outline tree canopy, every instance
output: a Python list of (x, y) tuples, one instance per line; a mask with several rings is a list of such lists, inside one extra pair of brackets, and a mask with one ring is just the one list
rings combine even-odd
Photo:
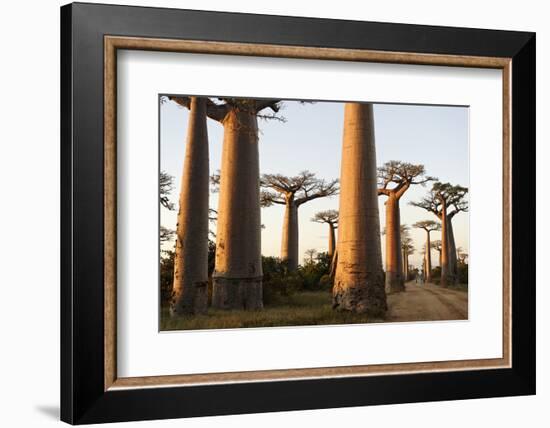
[(413, 227), (422, 229), (428, 232), (441, 230), (441, 224), (435, 221), (431, 220), (425, 220), (417, 222), (413, 225)]
[(321, 223), (326, 223), (332, 225), (333, 227), (337, 227), (339, 214), (337, 210), (328, 210), (324, 211), (321, 211), (316, 213), (311, 219), (312, 222)]
[(425, 175), (425, 165), (404, 162), (393, 160), (387, 162), (378, 168), (378, 194), (387, 196), (394, 195), (399, 199), (407, 190), (410, 186), (416, 184), (425, 185), (427, 182), (436, 180), (437, 178)]
[(264, 207), (270, 206), (273, 204), (280, 204), (284, 205), (291, 201), (297, 206), (317, 198), (335, 195), (339, 189), (337, 179), (329, 181), (317, 178), (315, 173), (310, 172), (306, 170), (301, 172), (297, 175), (292, 177), (285, 176), (281, 174), (263, 174), (259, 183), (263, 189), (261, 193), (261, 202)]
[(411, 205), (421, 208), (433, 213), (440, 218), (442, 214), (443, 202), (447, 205), (447, 216), (451, 218), (458, 213), (462, 211), (468, 211), (468, 201), (465, 199), (468, 192), (468, 188), (458, 185), (454, 185), (447, 183), (435, 182), (426, 196), (417, 202), (411, 202)]

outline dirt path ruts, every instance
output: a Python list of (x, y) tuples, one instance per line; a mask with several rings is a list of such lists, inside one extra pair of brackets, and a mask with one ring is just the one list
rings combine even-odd
[(393, 322), (418, 321), (443, 320), (464, 320), (468, 319), (468, 293), (456, 290), (451, 290), (430, 284), (420, 286), (413, 282), (406, 283), (406, 291), (401, 293), (396, 293), (388, 295), (388, 312), (386, 321)]

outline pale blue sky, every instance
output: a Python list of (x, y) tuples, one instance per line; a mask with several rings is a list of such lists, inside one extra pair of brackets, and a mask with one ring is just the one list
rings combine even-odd
[[(468, 150), (468, 107), (458, 107), (375, 104), (374, 109), (375, 132), (378, 166), (391, 159), (425, 164), (427, 174), (437, 177), (442, 181), (469, 187)], [(281, 114), (286, 118), (286, 122), (260, 120), (260, 173), (279, 173), (292, 176), (305, 169), (316, 173), (319, 177), (329, 180), (340, 176), (341, 147), (343, 118), (343, 102), (319, 102), (304, 105), (294, 101), (285, 101)], [(165, 102), (160, 107), (161, 135), (160, 168), (175, 177), (175, 188), (170, 199), (177, 205), (178, 194), (184, 156), (188, 111), (172, 102)], [(326, 251), (328, 242), (328, 226), (310, 222), (311, 217), (319, 210), (338, 209), (338, 196), (314, 200), (301, 206), (299, 214), (299, 250), (301, 258), (306, 250), (313, 247), (319, 251)], [(264, 255), (278, 256), (280, 251), (284, 207), (277, 205), (262, 209), (262, 222), (265, 226), (262, 232), (262, 251)], [(427, 188), (415, 185), (401, 199), (401, 223), (411, 225), (417, 221), (428, 219), (436, 220), (435, 216), (422, 209), (410, 206), (408, 202), (418, 200), (426, 193)], [(220, 169), (223, 129), (220, 124), (212, 120), (208, 120), (211, 173)], [(459, 213), (453, 223), (457, 247), (468, 249), (468, 213)], [(425, 239), (425, 231), (412, 229), (412, 236), (417, 252), (410, 259), (410, 263), (420, 267), (421, 261), (420, 251)], [(161, 208), (161, 224), (175, 230), (176, 212)], [(385, 222), (384, 197), (379, 197), (381, 229)], [(217, 208), (217, 193), (211, 193), (210, 204), (212, 208)], [(431, 239), (440, 239), (440, 232), (434, 232)], [(433, 262), (437, 265), (437, 252), (432, 252)]]

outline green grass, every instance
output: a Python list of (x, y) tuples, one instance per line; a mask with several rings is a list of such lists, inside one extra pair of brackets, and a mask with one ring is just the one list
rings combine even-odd
[(209, 309), (208, 314), (188, 317), (170, 318), (167, 308), (163, 308), (161, 314), (161, 330), (183, 330), (239, 328), (285, 326), (348, 324), (375, 322), (381, 320), (369, 319), (366, 315), (332, 310), (331, 294), (325, 290), (316, 292), (301, 292), (288, 297), (286, 302), (270, 305), (266, 305), (262, 311), (226, 311)]

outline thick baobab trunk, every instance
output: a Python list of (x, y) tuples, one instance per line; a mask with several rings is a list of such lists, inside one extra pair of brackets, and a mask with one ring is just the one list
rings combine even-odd
[(337, 264), (338, 258), (338, 252), (337, 248), (336, 248), (333, 255), (331, 259), (331, 262), (329, 275), (332, 281), (334, 279), (336, 271)]
[(343, 147), (341, 168), (338, 249), (338, 257), (333, 292), (333, 308), (367, 314), (373, 317), (382, 317), (387, 309), (382, 266), (377, 188), (376, 154), (374, 136), (373, 109), (371, 104), (345, 103)]
[(335, 228), (334, 224), (330, 223), (329, 224), (329, 234), (328, 255), (331, 260), (334, 254), (335, 250)]
[(452, 216), (448, 216), (447, 224), (447, 228), (449, 251), (449, 268), (453, 274), (454, 279), (456, 282), (457, 276), (458, 263), (456, 247), (452, 222)]
[(426, 282), (431, 282), (431, 247), (430, 232), (428, 229), (427, 234), (426, 240), (425, 261), (425, 276)]
[(285, 206), (285, 214), (283, 226), (283, 231), (281, 249), (281, 260), (286, 261), (289, 271), (295, 271), (298, 266), (298, 261), (299, 257), (298, 252), (298, 206), (290, 199)]
[(408, 254), (406, 250), (403, 250), (402, 261), (403, 259), (403, 279), (405, 282), (408, 281), (408, 275), (409, 267), (408, 258)]
[(446, 204), (444, 201), (442, 204), (442, 210), (441, 221), (442, 225), (441, 232), (441, 277), (441, 285), (446, 286), (454, 284), (454, 277), (452, 269), (449, 261), (450, 257), (449, 233), (448, 228), (448, 220)]
[(259, 167), (257, 121), (255, 114), (231, 109), (223, 120), (224, 132), (219, 198), (217, 230), (217, 241), (213, 285), (212, 306), (221, 309), (240, 309), (255, 310), (263, 308), (262, 287), (261, 236), (260, 202), (259, 197)]
[(401, 252), (400, 223), (399, 199), (392, 193), (385, 202), (386, 209), (386, 270), (385, 287), (387, 293), (404, 291), (403, 264), (403, 258)]
[(179, 315), (205, 313), (207, 309), (208, 259), (208, 225), (209, 195), (209, 159), (208, 140), (206, 120), (206, 99), (194, 97), (191, 100), (185, 155), (179, 200), (179, 209), (177, 221), (174, 273), (171, 307), (171, 313)]

